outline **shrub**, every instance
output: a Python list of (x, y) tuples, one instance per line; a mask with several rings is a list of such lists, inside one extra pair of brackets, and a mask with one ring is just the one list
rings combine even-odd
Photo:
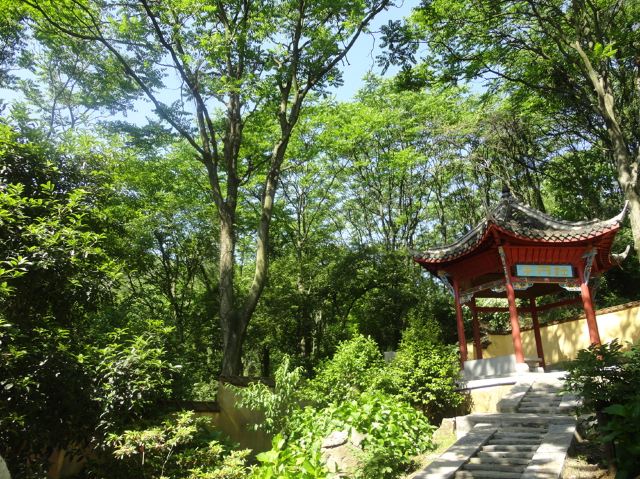
[(121, 431), (123, 427), (130, 427), (133, 422), (149, 417), (151, 413), (157, 411), (157, 403), (171, 396), (173, 377), (180, 367), (170, 363), (163, 345), (171, 329), (166, 327), (159, 321), (147, 321), (148, 331), (139, 335), (131, 335), (122, 328), (108, 334), (109, 342), (104, 348), (88, 348), (88, 360), (94, 363), (95, 384), (93, 400), (100, 406), (101, 411), (99, 429), (103, 434)]
[[(276, 374), (274, 391), (259, 383), (240, 392), (242, 405), (264, 410), (268, 432), (276, 433), (271, 450), (257, 456), (260, 465), (253, 473), (253, 478), (325, 478), (328, 472), (321, 459), (321, 442), (332, 431), (356, 431), (364, 435), (362, 460), (363, 468), (358, 474), (357, 478), (392, 478), (409, 469), (413, 463), (412, 458), (430, 448), (433, 429), (424, 415), (407, 403), (376, 388), (384, 379), (385, 364), (374, 342), (359, 335), (353, 340), (341, 344), (334, 358), (326, 363), (313, 383), (313, 398), (305, 391), (300, 368), (290, 370), (288, 360), (283, 363)], [(355, 357), (354, 365), (349, 364), (349, 357)], [(316, 398), (305, 406), (303, 400)], [(363, 377), (348, 375), (361, 373)], [(346, 381), (352, 379), (353, 387)]]
[(261, 382), (252, 383), (246, 388), (234, 388), (241, 399), (239, 405), (250, 409), (262, 411), (264, 415), (264, 420), (256, 426), (270, 434), (274, 434), (289, 431), (289, 421), (294, 411), (300, 407), (301, 395), (302, 367), (291, 369), (289, 357), (285, 356), (282, 363), (275, 373), (275, 386), (273, 390)]
[(354, 397), (365, 391), (373, 389), (379, 386), (384, 377), (385, 362), (379, 349), (374, 340), (357, 334), (351, 339), (340, 343), (333, 358), (322, 365), (316, 377), (310, 383), (310, 395), (318, 404), (325, 405), (338, 400), (342, 400)]
[(330, 406), (318, 412), (319, 416), (329, 417), (336, 424), (343, 424), (336, 429), (351, 428), (365, 435), (363, 446), (365, 454), (362, 478), (394, 478), (399, 473), (408, 471), (414, 464), (413, 457), (432, 448), (431, 437), (434, 429), (429, 423), (425, 416), (408, 404), (379, 391), (362, 393), (358, 398)]
[(287, 440), (279, 434), (274, 437), (271, 450), (259, 454), (255, 457), (260, 463), (260, 467), (256, 468), (251, 475), (251, 479), (325, 479), (329, 472), (322, 460), (319, 440), (306, 447), (301, 447), (300, 443)]
[(583, 399), (583, 409), (589, 412), (600, 412), (606, 407), (620, 400), (634, 392), (633, 379), (640, 379), (640, 354), (637, 348), (625, 353), (617, 339), (603, 345), (592, 345), (588, 348), (579, 351), (576, 359), (570, 362), (567, 366), (568, 374), (565, 381), (565, 389), (577, 393)]
[(167, 417), (160, 425), (138, 430), (128, 430), (119, 435), (111, 434), (106, 442), (113, 448), (113, 456), (121, 461), (128, 477), (191, 479), (244, 479), (249, 471), (244, 463), (249, 451), (230, 451), (218, 441), (217, 435), (207, 428), (209, 420), (203, 417), (197, 418), (193, 412), (184, 411)]
[(614, 461), (618, 469), (616, 478), (621, 479), (636, 477), (640, 470), (640, 447), (637, 440), (637, 432), (640, 428), (640, 393), (636, 390), (640, 380), (640, 347), (634, 346), (628, 351), (623, 351), (619, 341), (615, 340), (603, 345), (593, 345), (586, 349), (579, 351), (577, 358), (568, 365), (568, 373), (565, 384), (565, 388), (578, 394), (583, 399), (583, 410), (596, 413), (602, 442), (614, 448), (608, 447), (609, 460)]
[(420, 409), (433, 421), (439, 420), (448, 411), (460, 405), (463, 400), (462, 395), (456, 391), (457, 387), (456, 381), (459, 376), (459, 364), (457, 352), (453, 346), (433, 343), (410, 328), (406, 330), (396, 356), (390, 367), (389, 375), (391, 383), (390, 390), (411, 404)]
[(623, 404), (614, 404), (605, 408), (604, 411), (608, 416), (608, 421), (603, 425), (602, 430), (604, 434), (602, 440), (606, 443), (613, 443), (615, 451), (615, 459), (618, 469), (616, 478), (621, 479), (632, 478), (636, 478), (640, 472), (640, 442), (638, 442), (638, 432), (640, 429), (640, 395), (636, 395)]
[(0, 318), (0, 453), (7, 461), (8, 466), (15, 477), (40, 477), (46, 474), (48, 463), (47, 451), (56, 446), (72, 450), (73, 445), (79, 445), (86, 441), (95, 427), (98, 409), (90, 399), (92, 377), (89, 370), (80, 362), (69, 344), (70, 334), (68, 330), (57, 327), (46, 320), (42, 321), (40, 327), (26, 332)]

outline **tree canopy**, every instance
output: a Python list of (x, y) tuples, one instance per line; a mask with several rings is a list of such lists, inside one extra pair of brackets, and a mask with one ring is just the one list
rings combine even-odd
[[(596, 301), (602, 307), (640, 299), (638, 257), (640, 247), (638, 3), (632, 1), (424, 0), (404, 19), (392, 20), (376, 31), (376, 20), (401, 15), (391, 0), (176, 0), (0, 0), (0, 88), (8, 94), (0, 103), (0, 451), (24, 477), (41, 477), (54, 447), (88, 451), (88, 477), (161, 477), (166, 470), (178, 477), (203, 478), (216, 468), (230, 470), (228, 477), (247, 477), (246, 452), (232, 451), (191, 414), (175, 414), (175, 404), (215, 398), (219, 377), (276, 375), (276, 389), (256, 388), (250, 401), (265, 405), (271, 433), (281, 433), (251, 478), (287, 469), (308, 460), (310, 477), (325, 477), (317, 442), (331, 425), (360, 424), (381, 441), (394, 440), (405, 450), (417, 450), (397, 429), (377, 432), (374, 419), (388, 409), (400, 421), (415, 420), (416, 408), (433, 420), (448, 412), (442, 404), (458, 405), (455, 313), (449, 291), (411, 260), (412, 252), (454, 242), (483, 219), (505, 185), (523, 202), (554, 217), (574, 221), (615, 216), (629, 200), (631, 224), (620, 229), (614, 251), (634, 243), (632, 258), (599, 280)], [(335, 96), (348, 77), (354, 49), (366, 34), (380, 41), (380, 76), (370, 71), (352, 98)], [(397, 474), (408, 458), (369, 448), (371, 477)], [(509, 320), (496, 313), (481, 322), (482, 333), (509, 331)], [(540, 317), (541, 323), (574, 315), (568, 310)], [(385, 366), (381, 352), (399, 350), (395, 361)], [(359, 407), (371, 411), (372, 423), (358, 415)], [(150, 460), (137, 461), (146, 446)], [(315, 440), (307, 458), (303, 445)]]

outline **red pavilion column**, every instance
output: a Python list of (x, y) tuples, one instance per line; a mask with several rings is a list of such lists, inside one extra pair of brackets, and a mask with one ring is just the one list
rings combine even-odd
[(459, 341), (460, 356), (461, 360), (461, 366), (468, 358), (468, 353), (465, 336), (463, 318), (462, 307), (460, 301), (459, 290), (459, 286), (458, 282), (454, 277), (453, 282), (454, 297), (456, 312), (457, 330)]
[(589, 332), (590, 340), (591, 344), (601, 344), (601, 342), (598, 327), (590, 289), (588, 285), (584, 280), (584, 268), (583, 264), (579, 263), (576, 266), (580, 283), (581, 295), (585, 314)]
[(534, 332), (536, 345), (536, 349), (538, 357), (541, 361), (541, 366), (546, 369), (546, 364), (542, 345), (542, 341), (540, 331), (540, 327), (538, 318), (537, 307), (535, 297), (530, 297), (530, 303), (531, 315), (534, 328)]
[(503, 263), (505, 276), (505, 283), (509, 309), (510, 317), (510, 321), (512, 329), (512, 339), (514, 347), (514, 352), (517, 364), (518, 363), (524, 364), (524, 357), (521, 339), (521, 335), (518, 316), (515, 293), (512, 283), (512, 278), (510, 270), (511, 265), (501, 245), (499, 251)]
[(482, 346), (481, 342), (480, 333), (478, 314), (476, 307), (476, 303), (475, 298), (472, 298), (471, 303), (472, 318), (473, 330), (474, 341), (475, 359), (483, 359)]

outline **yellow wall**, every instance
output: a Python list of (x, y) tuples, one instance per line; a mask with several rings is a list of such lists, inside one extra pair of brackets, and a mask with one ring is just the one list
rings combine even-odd
[[(575, 320), (541, 327), (540, 331), (546, 363), (551, 364), (574, 359), (580, 349), (586, 348), (590, 345), (588, 330), (585, 317)], [(621, 343), (630, 342), (634, 343), (640, 341), (640, 301), (617, 308), (609, 308), (597, 311), (597, 320), (600, 336), (603, 343), (618, 338)], [(489, 336), (491, 343), (488, 348), (483, 350), (483, 357), (487, 358), (505, 355), (513, 354), (513, 346), (511, 334), (501, 335), (493, 334)], [(535, 337), (533, 330), (522, 331), (521, 336), (525, 357), (536, 357)], [(468, 343), (469, 358), (474, 360), (475, 356), (473, 343)]]
[(254, 430), (253, 426), (263, 421), (263, 413), (239, 407), (237, 404), (238, 398), (233, 389), (220, 382), (218, 389), (217, 400), (220, 407), (220, 413), (211, 414), (215, 426), (221, 430), (242, 447), (251, 449), (255, 452), (265, 451), (271, 449), (271, 438), (264, 432)]

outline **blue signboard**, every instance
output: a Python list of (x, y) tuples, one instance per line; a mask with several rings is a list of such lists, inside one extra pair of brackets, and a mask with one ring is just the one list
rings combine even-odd
[(566, 264), (515, 264), (516, 276), (521, 277), (536, 277), (559, 278), (573, 278), (573, 266)]

